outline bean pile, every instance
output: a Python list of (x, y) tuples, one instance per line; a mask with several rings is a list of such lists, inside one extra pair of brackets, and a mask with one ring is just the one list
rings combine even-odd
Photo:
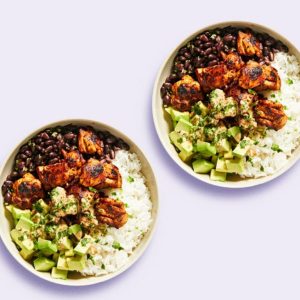
[(16, 156), (14, 164), (14, 169), (7, 177), (2, 186), (2, 192), (5, 202), (10, 202), (12, 185), (14, 181), (21, 177), (27, 172), (29, 172), (36, 176), (36, 167), (41, 166), (58, 163), (63, 159), (61, 151), (63, 149), (67, 151), (76, 150), (78, 143), (78, 137), (79, 129), (90, 129), (94, 131), (100, 139), (103, 147), (103, 154), (100, 158), (98, 154), (92, 155), (83, 154), (84, 158), (87, 159), (94, 157), (104, 162), (110, 162), (115, 156), (115, 152), (120, 149), (129, 150), (129, 145), (121, 139), (116, 137), (107, 131), (97, 131), (90, 127), (81, 127), (72, 124), (64, 126), (60, 126), (53, 128), (49, 128), (41, 132), (31, 139), (25, 144), (21, 146)]
[(269, 64), (274, 58), (274, 53), (281, 51), (282, 52), (288, 52), (288, 48), (280, 41), (276, 40), (268, 34), (254, 32), (248, 28), (229, 27), (219, 28), (201, 33), (179, 50), (173, 62), (171, 73), (166, 79), (161, 88), (161, 96), (165, 105), (169, 105), (170, 103), (172, 91), (171, 91), (173, 83), (179, 80), (185, 75), (190, 75), (195, 78), (195, 69), (198, 68), (212, 66), (216, 65), (222, 61), (221, 51), (227, 53), (233, 51), (237, 51), (237, 41), (238, 31), (241, 30), (244, 32), (250, 32), (262, 43), (263, 49), (263, 57), (259, 60)]

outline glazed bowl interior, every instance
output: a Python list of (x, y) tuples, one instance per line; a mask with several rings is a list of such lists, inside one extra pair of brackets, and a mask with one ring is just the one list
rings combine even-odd
[(120, 269), (113, 273), (97, 277), (93, 276), (88, 276), (86, 277), (78, 275), (78, 273), (71, 274), (70, 278), (66, 280), (53, 279), (49, 272), (39, 272), (34, 269), (32, 265), (21, 257), (17, 249), (10, 236), (10, 231), (13, 227), (13, 221), (10, 215), (4, 207), (4, 202), (2, 194), (0, 196), (0, 235), (4, 244), (13, 257), (16, 259), (19, 264), (38, 277), (57, 284), (73, 286), (79, 286), (90, 285), (106, 281), (120, 274), (130, 267), (141, 255), (145, 250), (153, 234), (156, 222), (158, 207), (158, 192), (155, 177), (151, 167), (148, 161), (143, 153), (134, 142), (121, 132), (109, 126), (96, 121), (74, 119), (56, 122), (42, 127), (31, 134), (18, 144), (6, 160), (3, 165), (0, 176), (0, 180), (1, 186), (12, 169), (14, 160), (19, 148), (31, 138), (41, 131), (50, 127), (54, 127), (59, 125), (63, 126), (69, 124), (88, 126), (91, 126), (98, 130), (108, 131), (114, 135), (123, 139), (126, 143), (130, 145), (130, 151), (136, 153), (142, 164), (142, 172), (146, 179), (146, 183), (149, 188), (152, 202), (152, 222), (148, 231), (145, 235), (140, 243), (135, 249), (133, 253), (129, 258), (128, 262)]
[(218, 27), (223, 28), (228, 26), (243, 27), (247, 27), (257, 32), (267, 33), (276, 39), (280, 40), (289, 47), (289, 53), (295, 55), (300, 62), (300, 53), (292, 43), (278, 33), (264, 26), (249, 22), (235, 21), (233, 22), (224, 22), (215, 24), (202, 28), (189, 36), (178, 45), (170, 54), (161, 67), (157, 76), (154, 86), (152, 100), (152, 110), (155, 127), (160, 140), (164, 148), (175, 163), (187, 173), (199, 180), (208, 183), (212, 185), (230, 188), (241, 188), (253, 186), (267, 182), (277, 177), (289, 169), (298, 159), (300, 155), (300, 147), (297, 148), (289, 159), (285, 166), (273, 174), (265, 177), (257, 178), (242, 178), (239, 176), (232, 176), (229, 181), (224, 182), (214, 181), (210, 180), (209, 175), (205, 174), (198, 174), (193, 171), (191, 167), (180, 159), (174, 147), (171, 143), (168, 135), (172, 129), (172, 123), (168, 115), (163, 108), (162, 100), (160, 94), (160, 89), (165, 80), (170, 74), (173, 61), (179, 49), (183, 47), (186, 43), (194, 38), (199, 34), (207, 30), (210, 30)]

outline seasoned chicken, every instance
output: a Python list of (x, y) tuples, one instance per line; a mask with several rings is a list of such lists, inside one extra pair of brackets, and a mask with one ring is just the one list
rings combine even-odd
[(91, 130), (85, 130), (81, 129), (79, 130), (78, 141), (78, 146), (81, 153), (93, 154), (97, 153), (100, 157), (102, 155), (103, 151), (103, 149), (101, 141), (99, 137)]
[(238, 34), (237, 45), (238, 53), (241, 55), (248, 56), (252, 56), (256, 55), (258, 57), (262, 57), (262, 45), (256, 38), (253, 34), (249, 33), (245, 33), (239, 30)]
[(44, 166), (38, 166), (37, 169), (38, 176), (43, 185), (45, 189), (45, 190), (49, 190), (52, 188), (59, 186), (64, 186), (68, 183), (75, 179), (79, 176), (81, 170), (76, 168), (70, 168), (66, 162), (61, 162), (55, 164)]
[(31, 208), (33, 203), (39, 199), (44, 197), (44, 194), (40, 180), (36, 179), (31, 173), (27, 173), (23, 175), (23, 177), (15, 181), (13, 184), (12, 201), (13, 205), (14, 205), (22, 209), (24, 209)]
[(173, 92), (171, 100), (171, 105), (177, 109), (177, 110), (184, 111), (188, 111), (190, 110), (192, 105), (203, 98), (203, 96), (200, 89), (200, 84), (196, 81), (190, 76), (189, 75), (185, 75), (182, 79), (173, 84), (172, 89)]
[(269, 100), (259, 100), (258, 105), (254, 107), (256, 121), (261, 125), (277, 130), (281, 129), (286, 123), (288, 119), (284, 112), (284, 108), (282, 104), (281, 103), (277, 103)]
[(82, 173), (80, 177), (80, 184), (87, 187), (94, 187), (98, 189), (105, 188), (120, 188), (122, 185), (122, 178), (117, 167), (112, 164), (105, 163), (103, 164), (98, 160), (92, 158), (82, 167)]
[(68, 152), (63, 149), (62, 148), (62, 153), (65, 159), (65, 160), (70, 168), (78, 168), (82, 167), (82, 166), (85, 162), (85, 161), (80, 152), (76, 150), (75, 150)]
[(125, 207), (124, 203), (123, 202), (108, 198), (101, 198), (99, 203), (95, 205), (96, 214), (97, 218), (100, 223), (103, 223), (116, 228), (119, 228), (126, 224), (128, 217)]
[(245, 89), (254, 89), (258, 91), (261, 91), (269, 89), (274, 90), (279, 90), (281, 85), (281, 81), (279, 76), (277, 70), (271, 66), (263, 65), (251, 60), (246, 65), (241, 71), (241, 74), (239, 78), (239, 86)]
[(227, 54), (223, 52), (221, 52), (222, 57), (228, 69), (232, 70), (232, 69), (236, 70), (240, 70), (245, 64), (239, 54), (235, 52), (231, 52)]

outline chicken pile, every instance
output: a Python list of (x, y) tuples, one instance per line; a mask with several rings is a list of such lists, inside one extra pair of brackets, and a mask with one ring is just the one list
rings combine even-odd
[[(44, 166), (38, 166), (36, 171), (39, 178), (35, 178), (33, 174), (27, 173), (21, 178), (15, 181), (13, 185), (12, 198), (12, 203), (16, 206), (22, 209), (32, 208), (33, 204), (39, 199), (44, 198), (46, 194), (54, 188), (60, 187), (66, 189), (70, 196), (75, 197), (73, 202), (78, 204), (70, 215), (79, 215), (79, 222), (84, 228), (88, 228), (93, 221), (94, 225), (103, 224), (119, 228), (127, 222), (128, 217), (123, 203), (119, 201), (104, 196), (99, 190), (107, 188), (122, 188), (122, 177), (117, 167), (111, 163), (104, 162), (99, 160), (92, 155), (97, 154), (101, 156), (103, 150), (103, 144), (97, 135), (91, 130), (80, 129), (78, 139), (78, 150), (74, 150), (69, 152), (62, 150), (64, 159), (58, 163)], [(65, 217), (66, 213), (61, 210), (56, 213), (57, 218)], [(93, 219), (89, 218), (92, 214), (96, 217)], [(57, 207), (58, 203), (51, 203)], [(59, 203), (60, 207), (65, 204)]]
[[(227, 96), (232, 97), (238, 106), (240, 114), (239, 125), (245, 129), (250, 128), (248, 123), (245, 127), (242, 121), (246, 121), (245, 115), (250, 115), (254, 117), (251, 127), (259, 125), (278, 130), (282, 128), (286, 123), (288, 119), (281, 104), (265, 99), (259, 92), (267, 90), (280, 90), (281, 84), (280, 78), (276, 69), (271, 66), (259, 61), (262, 56), (262, 46), (252, 33), (246, 33), (239, 30), (237, 42), (237, 52), (232, 52), (227, 54), (221, 53), (223, 60), (220, 64), (212, 66), (195, 69), (197, 80), (194, 80), (191, 76), (187, 75), (173, 85), (171, 99), (171, 105), (178, 110), (183, 111), (190, 111), (192, 107), (195, 103), (204, 99), (204, 95), (216, 89), (221, 89), (225, 91)], [(247, 106), (247, 111), (244, 110)]]

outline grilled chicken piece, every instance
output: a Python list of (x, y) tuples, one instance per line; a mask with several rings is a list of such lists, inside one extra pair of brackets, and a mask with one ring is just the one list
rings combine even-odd
[(279, 90), (281, 85), (281, 81), (279, 76), (277, 70), (271, 66), (264, 65), (260, 65), (260, 64), (254, 61), (248, 61), (245, 67), (241, 70), (241, 74), (239, 78), (239, 86), (245, 89), (254, 89), (258, 91), (262, 91), (268, 89), (275, 90)]
[(200, 84), (196, 81), (190, 76), (189, 75), (185, 75), (182, 79), (173, 84), (172, 88), (173, 94), (171, 100), (171, 105), (177, 109), (177, 110), (184, 111), (188, 111), (190, 110), (192, 105), (203, 98), (203, 96), (200, 89)]
[(65, 185), (80, 176), (81, 170), (76, 168), (70, 168), (66, 162), (62, 162), (56, 164), (44, 166), (38, 166), (37, 169), (38, 176), (43, 185), (45, 189), (45, 190), (49, 190), (52, 188), (59, 186), (65, 186)]
[(280, 103), (276, 103), (272, 101), (268, 100), (259, 100), (258, 105), (254, 107), (256, 121), (261, 125), (271, 128), (275, 130), (278, 130), (284, 127), (288, 119), (284, 112), (284, 108), (282, 104)]
[(63, 149), (62, 148), (62, 153), (65, 159), (65, 160), (70, 168), (78, 168), (82, 167), (82, 166), (85, 162), (85, 161), (80, 152), (76, 150), (75, 150), (68, 152)]
[(22, 209), (26, 209), (31, 208), (33, 203), (39, 199), (44, 197), (44, 194), (40, 180), (36, 179), (31, 173), (27, 173), (23, 175), (23, 177), (17, 180), (13, 183), (12, 202), (14, 205)]
[(119, 228), (126, 224), (128, 217), (125, 207), (124, 203), (123, 202), (108, 198), (101, 198), (99, 203), (95, 205), (96, 214), (97, 218), (100, 223), (103, 223), (116, 228)]
[(253, 34), (249, 33), (245, 33), (239, 30), (238, 34), (237, 45), (238, 53), (241, 55), (248, 56), (252, 56), (256, 55), (258, 57), (262, 57), (262, 45), (256, 38)]
[(245, 64), (239, 54), (235, 52), (232, 52), (227, 54), (223, 52), (221, 52), (222, 57), (228, 69), (232, 70), (232, 69), (236, 70), (240, 70)]
[(117, 167), (112, 164), (105, 163), (103, 164), (98, 160), (92, 158), (82, 167), (82, 173), (80, 177), (80, 182), (83, 186), (90, 187), (94, 187), (98, 189), (107, 188), (120, 188), (122, 185), (122, 178)]
[(101, 141), (99, 137), (91, 130), (86, 130), (80, 129), (79, 132), (78, 139), (78, 143), (79, 151), (82, 153), (93, 154), (97, 153), (100, 157), (102, 155), (103, 151), (103, 149)]

